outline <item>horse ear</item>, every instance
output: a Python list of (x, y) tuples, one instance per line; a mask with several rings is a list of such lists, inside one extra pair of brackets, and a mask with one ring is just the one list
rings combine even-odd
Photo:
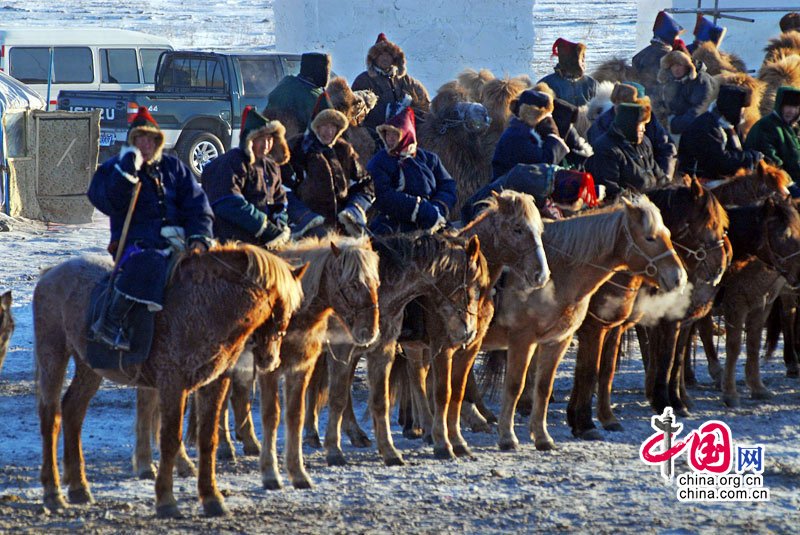
[(340, 256), (341, 252), (341, 251), (337, 245), (333, 242), (331, 242), (331, 249), (333, 253), (334, 257), (338, 258)]
[(12, 299), (12, 295), (10, 290), (3, 294), (0, 298), (0, 308), (4, 311), (9, 311), (11, 305)]
[(759, 177), (759, 178), (763, 178), (765, 175), (767, 171), (767, 165), (765, 161), (766, 160), (760, 159), (762, 160), (759, 160), (756, 166), (757, 173)]
[(625, 197), (621, 197), (623, 203), (625, 207), (626, 212), (628, 213), (628, 217), (632, 218), (635, 222), (641, 222), (643, 216), (642, 211)]
[(696, 177), (691, 177), (690, 182), (690, 190), (694, 198), (701, 198), (704, 194), (704, 190), (702, 186)]
[(298, 268), (294, 268), (291, 270), (294, 277), (298, 282), (302, 279), (306, 272), (309, 266), (309, 262), (307, 262), (302, 266)]
[(469, 257), (472, 262), (477, 262), (480, 252), (480, 242), (476, 234), (469, 239), (467, 247), (467, 253)]

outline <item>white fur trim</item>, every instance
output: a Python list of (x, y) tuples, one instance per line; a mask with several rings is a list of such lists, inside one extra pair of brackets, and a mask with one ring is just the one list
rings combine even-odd
[(135, 168), (137, 171), (141, 169), (141, 167), (144, 162), (143, 156), (138, 148), (134, 146), (126, 145), (120, 151), (119, 156), (120, 160), (126, 155), (130, 153), (135, 153), (134, 164)]
[(413, 211), (412, 212), (410, 220), (415, 223), (418, 215), (419, 208), (421, 203), (421, 199), (420, 197), (416, 197), (416, 203)]
[(569, 154), (570, 150), (570, 149), (564, 140), (558, 136), (554, 134), (548, 134), (548, 137), (551, 137), (557, 141)]
[(134, 175), (132, 175), (128, 173), (121, 168), (118, 163), (114, 166), (117, 171), (118, 172), (130, 182), (133, 184), (137, 184), (139, 181), (138, 177)]
[(540, 135), (536, 132), (534, 128), (531, 128), (530, 131), (531, 134), (534, 138), (539, 146), (543, 145), (542, 144), (542, 139)]
[(260, 229), (256, 232), (255, 237), (260, 237), (263, 233), (267, 226), (268, 222), (268, 218), (265, 217), (265, 218)]
[(577, 147), (572, 150), (573, 153), (583, 157), (588, 158), (594, 154), (592, 146), (582, 137), (578, 136), (578, 140)]

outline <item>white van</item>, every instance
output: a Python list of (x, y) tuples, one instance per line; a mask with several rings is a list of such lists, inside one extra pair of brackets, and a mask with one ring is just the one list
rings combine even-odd
[(158, 59), (162, 52), (173, 49), (168, 39), (140, 32), (105, 28), (58, 28), (0, 27), (0, 70), (27, 84), (46, 99), (51, 46), (53, 50), (53, 70), (49, 100), (52, 108), (56, 105), (59, 91), (63, 89), (80, 90), (154, 90), (154, 77)]

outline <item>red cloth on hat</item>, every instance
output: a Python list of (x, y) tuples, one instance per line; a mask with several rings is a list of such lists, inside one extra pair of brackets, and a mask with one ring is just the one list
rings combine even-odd
[(396, 146), (389, 151), (390, 155), (397, 158), (401, 153), (405, 152), (408, 148), (417, 143), (415, 127), (415, 118), (413, 110), (407, 106), (398, 114), (394, 116), (384, 123), (400, 130), (401, 134), (400, 138)]
[(580, 199), (589, 207), (597, 206), (598, 203), (594, 181), (591, 173), (564, 169), (556, 172), (553, 196), (554, 200), (559, 203), (570, 204)]
[(675, 51), (679, 51), (684, 53), (691, 57), (691, 55), (688, 50), (683, 40), (677, 38), (673, 41), (672, 50)]
[(244, 127), (247, 116), (249, 112), (253, 110), (253, 106), (246, 106), (243, 111), (242, 113), (241, 124), (240, 130), (244, 130)]
[(576, 43), (568, 41), (562, 38), (558, 38), (555, 42), (552, 49), (552, 56), (559, 56), (559, 48), (563, 49), (566, 56), (572, 54), (577, 45)]
[(388, 40), (385, 34), (386, 33), (380, 32), (376, 40), (376, 44), (382, 41), (387, 42), (388, 42)]
[(131, 122), (131, 128), (139, 127), (149, 125), (153, 126), (158, 129), (158, 124), (152, 117), (147, 108), (143, 106), (140, 106), (137, 113)]

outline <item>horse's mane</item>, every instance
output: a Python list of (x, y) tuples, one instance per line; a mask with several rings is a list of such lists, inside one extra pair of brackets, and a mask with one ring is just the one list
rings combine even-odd
[(529, 223), (537, 234), (541, 234), (544, 230), (544, 226), (538, 210), (532, 196), (511, 190), (504, 190), (497, 197), (491, 195), (480, 201), (485, 207), (468, 226), (472, 226), (495, 213), (501, 211), (501, 203), (506, 210), (502, 210), (504, 219), (521, 219)]
[[(546, 222), (544, 236), (545, 247), (557, 243), (558, 250), (551, 246), (547, 252), (548, 257), (554, 253), (568, 257), (570, 264), (591, 262), (613, 249), (621, 226), (626, 222), (625, 204), (618, 203), (611, 206), (589, 211), (564, 219)], [(642, 211), (644, 232), (648, 234), (664, 226), (660, 211), (645, 195), (636, 195), (629, 203)]]
[[(679, 220), (688, 215), (688, 208), (693, 203), (691, 190), (687, 185), (653, 190), (647, 193), (648, 198), (659, 207), (664, 209), (661, 212), (663, 217), (667, 222), (668, 227), (675, 228), (670, 222)], [(704, 228), (714, 231), (728, 227), (729, 221), (727, 213), (722, 205), (711, 191), (705, 191), (702, 197), (702, 204), (700, 223)]]
[[(280, 292), (287, 310), (296, 310), (303, 301), (303, 289), (296, 282), (289, 265), (278, 257), (262, 248), (244, 243), (230, 242), (226, 244), (213, 247), (207, 254), (220, 260), (219, 266), (224, 268), (221, 273), (237, 271), (230, 263), (225, 261), (226, 257), (234, 255), (244, 255), (247, 261), (245, 271), (241, 275), (246, 280), (256, 285), (267, 289), (274, 286)], [(192, 258), (203, 258), (190, 251), (179, 252), (168, 278), (167, 287), (173, 284), (177, 275), (188, 260)]]
[[(354, 238), (333, 234), (329, 234), (321, 238), (313, 237), (305, 238), (278, 251), (279, 255), (295, 267), (308, 263), (308, 268), (302, 279), (303, 292), (309, 300), (318, 294), (319, 289), (325, 268), (330, 262), (340, 265), (342, 283), (356, 280), (367, 285), (377, 285), (379, 281), (378, 268), (378, 257), (374, 252), (367, 238)], [(337, 257), (331, 247), (332, 243), (339, 249), (340, 253)]]

